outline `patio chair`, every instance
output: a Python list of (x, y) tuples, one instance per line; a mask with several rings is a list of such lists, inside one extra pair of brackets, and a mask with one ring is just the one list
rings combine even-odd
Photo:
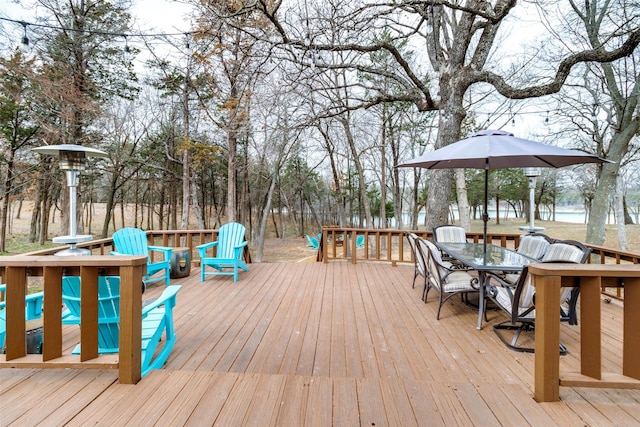
[(422, 250), (422, 248), (417, 245), (417, 240), (420, 238), (414, 233), (408, 233), (407, 238), (409, 243), (413, 254), (414, 260), (414, 275), (412, 284), (412, 288), (415, 288), (416, 277), (420, 276), (424, 278), (424, 286), (427, 286), (427, 276), (425, 255)]
[[(489, 281), (487, 295), (496, 305), (508, 315), (508, 320), (504, 321), (493, 326), (493, 330), (504, 344), (509, 348), (515, 351), (533, 353), (535, 348), (517, 344), (523, 332), (533, 332), (535, 324), (535, 288), (532, 283), (531, 276), (528, 271), (528, 266), (525, 266), (518, 280), (515, 284), (506, 281), (498, 275), (489, 274)], [(566, 293), (563, 289), (560, 302), (562, 307), (569, 302), (571, 307), (575, 312), (575, 303), (568, 300), (572, 298), (577, 298), (577, 293)], [(575, 318), (575, 313), (565, 317), (560, 309), (561, 320), (566, 320), (570, 317)], [(563, 355), (567, 353), (566, 347), (561, 344), (559, 352)], [(515, 334), (509, 339), (506, 331), (511, 331)], [(571, 262), (566, 260), (562, 262)]]
[[(580, 242), (573, 240), (554, 240), (545, 253), (541, 260), (543, 262), (562, 262), (579, 263), (583, 264), (587, 262), (592, 250)], [(562, 312), (562, 320), (566, 320), (572, 325), (577, 325), (577, 317), (575, 307), (580, 288), (578, 287), (566, 287), (562, 289), (561, 301), (564, 301), (561, 308)]]
[(532, 233), (521, 236), (519, 245), (516, 252), (534, 259), (541, 260), (548, 249), (552, 241), (548, 236), (537, 233)]
[(365, 237), (364, 235), (360, 235), (356, 237), (356, 248), (359, 249), (364, 248), (365, 244)]
[[(434, 241), (438, 242), (467, 243), (466, 230), (462, 227), (451, 225), (442, 225), (432, 228)], [(442, 251), (440, 251), (443, 260), (451, 263), (454, 268), (465, 268), (458, 261), (452, 258), (447, 254)]]
[(437, 315), (437, 321), (439, 319), (441, 308), (448, 299), (455, 295), (459, 294), (463, 297), (469, 293), (474, 293), (479, 291), (477, 279), (466, 272), (446, 265), (443, 261), (439, 250), (434, 244), (422, 238), (417, 238), (416, 245), (427, 255), (427, 278), (423, 292), (423, 299), (426, 304), (430, 288), (435, 289), (439, 294), (439, 305)]
[(309, 247), (313, 250), (317, 250), (318, 249), (320, 244), (318, 239), (312, 236), (306, 235), (307, 243), (308, 241), (307, 246)]
[[(142, 307), (142, 344), (141, 367), (143, 376), (152, 370), (162, 368), (168, 358), (176, 340), (176, 336), (174, 332), (173, 309), (176, 304), (176, 296), (182, 286), (176, 285), (167, 287), (159, 298), (150, 301)], [(120, 278), (116, 276), (100, 276), (98, 283), (98, 352), (101, 354), (118, 353), (119, 349), (120, 290)], [(80, 277), (76, 276), (63, 277), (62, 290), (62, 299), (74, 317), (80, 318)], [(73, 354), (80, 354), (80, 344), (73, 350)]]
[[(536, 260), (541, 260), (544, 255), (547, 251), (552, 241), (548, 236), (536, 233), (523, 235), (520, 239), (520, 242), (516, 252)], [(505, 280), (510, 283), (515, 284), (520, 277), (520, 273), (508, 273), (502, 275)]]
[[(245, 237), (246, 228), (242, 224), (236, 223), (228, 223), (220, 227), (217, 241), (212, 242), (197, 246), (201, 261), (201, 281), (204, 282), (206, 275), (233, 275), (234, 282), (238, 282), (238, 274), (239, 268), (248, 272), (248, 268), (243, 259), (243, 251), (247, 244)], [(215, 256), (207, 256), (207, 251), (211, 248), (216, 248)], [(211, 267), (215, 271), (207, 271), (205, 267)], [(232, 269), (232, 271), (224, 271), (227, 269)]]
[(462, 243), (467, 242), (466, 232), (463, 227), (456, 226), (452, 225), (441, 225), (433, 228), (433, 234), (435, 242), (458, 242)]
[[(172, 255), (172, 248), (168, 247), (154, 246), (148, 245), (147, 236), (143, 230), (136, 228), (123, 228), (116, 231), (113, 235), (113, 242), (116, 250), (111, 252), (111, 255), (144, 255), (148, 257), (147, 274), (142, 278), (145, 285), (164, 279), (166, 286), (170, 285), (170, 262)], [(163, 257), (162, 261), (152, 261), (151, 252), (161, 252)], [(162, 272), (163, 274), (158, 276), (157, 274)]]
[(544, 262), (548, 261), (565, 262), (586, 263), (591, 252), (591, 249), (586, 247), (585, 245), (580, 242), (573, 240), (554, 240), (552, 242), (541, 259)]
[[(43, 292), (36, 292), (38, 293), (27, 294), (25, 300), (25, 320), (26, 322), (38, 320), (42, 318), (42, 306), (44, 294)], [(5, 298), (6, 294), (6, 284), (0, 284), (0, 351), (5, 348), (6, 328), (6, 318), (5, 314), (6, 302)]]

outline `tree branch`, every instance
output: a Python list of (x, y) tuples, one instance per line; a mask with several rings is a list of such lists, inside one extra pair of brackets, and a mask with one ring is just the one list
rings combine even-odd
[(618, 48), (607, 52), (603, 47), (601, 47), (573, 54), (564, 59), (559, 65), (553, 81), (547, 84), (518, 89), (508, 84), (503, 77), (488, 71), (472, 72), (472, 81), (477, 82), (485, 82), (493, 85), (500, 94), (507, 98), (514, 99), (524, 99), (549, 95), (559, 91), (570, 74), (572, 67), (579, 63), (590, 62), (608, 63), (629, 55), (637, 48), (640, 43), (640, 28), (631, 33), (626, 42)]

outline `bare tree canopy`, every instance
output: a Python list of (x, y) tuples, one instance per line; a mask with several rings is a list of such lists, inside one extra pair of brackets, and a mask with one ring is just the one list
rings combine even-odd
[[(351, 103), (335, 106), (326, 113), (369, 107), (388, 102), (411, 102), (421, 111), (439, 111), (440, 116), (437, 148), (459, 140), (462, 123), (466, 116), (464, 97), (468, 90), (477, 83), (488, 83), (502, 96), (512, 99), (533, 98), (558, 93), (575, 65), (588, 62), (610, 62), (632, 54), (640, 42), (640, 28), (632, 26), (628, 33), (606, 38), (601, 44), (575, 51), (568, 44), (564, 56), (551, 73), (541, 70), (531, 84), (520, 87), (512, 76), (496, 72), (489, 63), (490, 55), (499, 53), (501, 47), (497, 40), (501, 25), (515, 14), (518, 4), (516, 0), (450, 2), (446, 1), (353, 1), (291, 2), (258, 0), (250, 2), (232, 2), (224, 11), (230, 15), (261, 12), (279, 37), (274, 40), (272, 31), (265, 32), (263, 27), (252, 28), (251, 33), (257, 38), (268, 38), (272, 41), (275, 53), (286, 59), (315, 68), (319, 72), (335, 69), (343, 69), (356, 74), (377, 75), (396, 82), (395, 91), (386, 91), (384, 86), (370, 86), (360, 80), (349, 88), (359, 96), (351, 96)], [(443, 170), (429, 187), (428, 226), (446, 222), (452, 184), (452, 173)], [(379, 67), (369, 59), (368, 53), (386, 51), (397, 62), (395, 67)], [(419, 55), (422, 61), (410, 58), (397, 47), (400, 41), (407, 41)], [(340, 62), (331, 62), (333, 52), (344, 52)], [(379, 37), (383, 30), (391, 33), (390, 40)]]

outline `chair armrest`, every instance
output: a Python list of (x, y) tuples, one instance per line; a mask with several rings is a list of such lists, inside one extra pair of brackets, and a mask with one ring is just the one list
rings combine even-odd
[(218, 245), (218, 241), (215, 241), (211, 242), (196, 246), (196, 247), (198, 250), (203, 249), (208, 249), (211, 247)]
[(211, 242), (196, 246), (197, 250), (198, 248), (200, 258), (202, 258), (206, 257), (206, 251), (210, 248), (218, 245), (218, 241), (215, 241)]
[(171, 258), (173, 248), (171, 247), (153, 246), (151, 245), (147, 248), (151, 251), (163, 252), (164, 254), (164, 260), (169, 261)]
[[(514, 293), (518, 285), (504, 280), (500, 275), (493, 272), (487, 272), (487, 296), (495, 302), (502, 308), (504, 309), (501, 304), (497, 302), (496, 298), (498, 294), (498, 288), (503, 288), (507, 293), (509, 298), (512, 302), (512, 306), (514, 303)], [(518, 311), (512, 311), (511, 316), (515, 315), (511, 321), (515, 322), (518, 315)], [(492, 285), (492, 280), (498, 282)]]
[(182, 285), (169, 285), (163, 292), (160, 297), (156, 299), (149, 304), (144, 307), (143, 306), (142, 315), (143, 318), (152, 310), (160, 306), (168, 304), (171, 308), (175, 306), (176, 302), (176, 296)]
[(488, 271), (486, 274), (487, 280), (487, 282), (490, 286), (491, 280), (498, 282), (498, 285), (506, 288), (513, 289), (516, 287), (517, 283), (512, 283), (508, 281), (507, 282), (501, 274), (501, 272), (496, 272)]
[(246, 246), (247, 246), (247, 241), (243, 241), (242, 243), (236, 246), (234, 246), (234, 253), (235, 257), (239, 259), (240, 258), (242, 257), (243, 248)]
[(42, 305), (44, 296), (44, 292), (39, 292), (26, 295), (26, 320), (38, 319), (42, 317)]
[[(25, 298), (25, 304), (26, 308), (25, 313), (25, 320), (30, 320), (37, 319), (42, 317), (42, 305), (44, 296), (44, 292), (36, 292), (38, 293), (27, 294)], [(6, 284), (0, 284), (0, 290), (1, 294), (6, 292)], [(0, 308), (4, 308), (6, 306), (6, 302), (3, 298), (0, 302)]]
[(236, 254), (240, 253), (241, 254), (244, 247), (247, 246), (248, 241), (243, 241), (242, 243), (234, 247), (234, 250)]

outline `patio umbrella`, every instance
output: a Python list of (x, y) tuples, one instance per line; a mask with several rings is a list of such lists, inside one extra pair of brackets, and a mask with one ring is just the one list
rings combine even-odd
[(611, 162), (608, 160), (602, 159), (592, 154), (562, 148), (515, 137), (512, 133), (499, 130), (484, 130), (472, 134), (464, 139), (400, 164), (399, 167), (420, 167), (428, 169), (467, 168), (485, 169), (483, 223), (484, 221), (483, 238), (486, 253), (487, 228), (488, 178), (490, 169), (507, 168), (542, 167), (558, 168), (577, 164)]

